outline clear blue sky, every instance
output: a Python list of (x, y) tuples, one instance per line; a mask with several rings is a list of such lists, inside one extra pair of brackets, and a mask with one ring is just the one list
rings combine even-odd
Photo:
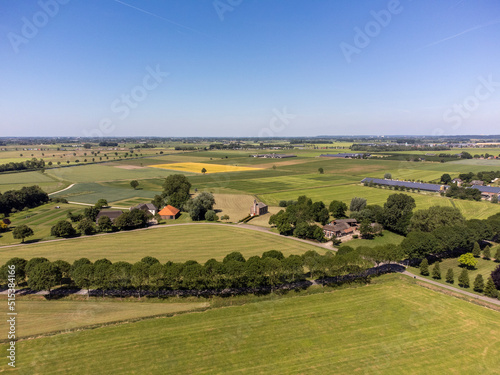
[(0, 136), (75, 136), (94, 135), (117, 136), (273, 136), (439, 134), (500, 134), (500, 3), (496, 0), (403, 0), (399, 1), (331, 0), (215, 0), (64, 0), (41, 0), (43, 7), (36, 1), (1, 0), (0, 9)]

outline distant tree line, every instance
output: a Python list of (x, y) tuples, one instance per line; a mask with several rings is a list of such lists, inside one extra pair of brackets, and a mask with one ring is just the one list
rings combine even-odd
[(105, 258), (92, 263), (89, 259), (83, 258), (76, 260), (72, 265), (62, 260), (51, 262), (45, 258), (38, 257), (27, 260), (15, 257), (9, 260), (0, 269), (0, 281), (5, 283), (7, 279), (7, 266), (14, 264), (16, 268), (16, 284), (25, 284), (32, 290), (46, 290), (50, 292), (58, 285), (76, 286), (85, 289), (99, 289), (104, 297), (106, 290), (119, 290), (121, 295), (128, 290), (134, 290), (141, 296), (146, 291), (160, 294), (164, 290), (223, 290), (227, 288), (246, 288), (250, 291), (263, 287), (276, 287), (282, 284), (303, 281), (308, 277), (319, 280), (343, 275), (360, 273), (372, 267), (374, 263), (355, 251), (347, 251), (342, 254), (329, 253), (321, 255), (314, 251), (308, 251), (301, 256), (293, 255), (286, 257), (279, 251), (271, 250), (263, 253), (261, 257), (255, 255), (246, 260), (240, 252), (233, 252), (227, 255), (222, 262), (212, 259), (202, 264), (192, 260), (181, 263), (168, 262), (162, 265), (157, 258), (147, 256), (133, 264), (121, 261), (113, 263)]
[(349, 148), (353, 151), (366, 151), (370, 152), (385, 151), (437, 151), (450, 150), (450, 148), (446, 146), (437, 146), (433, 147), (427, 146), (407, 145), (394, 145), (388, 144), (372, 145), (354, 144)]
[(0, 172), (14, 171), (29, 170), (34, 170), (41, 169), (45, 168), (45, 163), (43, 159), (37, 160), (39, 159), (33, 158), (31, 160), (27, 160), (22, 162), (11, 162), (4, 164), (0, 164)]
[(48, 194), (44, 192), (41, 188), (35, 185), (36, 186), (24, 187), (19, 190), (10, 190), (0, 194), (0, 214), (9, 215), (10, 213), (36, 207), (48, 202), (49, 200)]

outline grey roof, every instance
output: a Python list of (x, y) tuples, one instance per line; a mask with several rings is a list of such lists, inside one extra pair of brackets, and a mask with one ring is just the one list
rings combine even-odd
[(156, 206), (151, 203), (142, 203), (133, 208), (141, 209), (146, 208), (149, 210), (157, 210)]
[[(415, 182), (384, 179), (369, 178), (365, 178), (360, 182), (372, 182), (378, 184), (389, 186), (401, 186), (409, 188), (413, 188), (428, 191), (439, 192), (442, 185), (438, 184), (434, 184)], [(446, 189), (450, 186), (444, 185)]]
[(267, 206), (267, 205), (261, 202), (254, 204), (256, 205), (260, 208), (268, 207)]
[(482, 186), (476, 185), (474, 185), (470, 187), (477, 189), (481, 192), (491, 193), (500, 194), (500, 187)]

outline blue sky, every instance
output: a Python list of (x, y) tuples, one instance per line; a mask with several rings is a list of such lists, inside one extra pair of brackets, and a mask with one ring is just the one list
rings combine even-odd
[(500, 3), (495, 0), (393, 0), (389, 1), (251, 0), (85, 0), (53, 0), (29, 1), (3, 0), (0, 5), (0, 136), (7, 136), (273, 136), (441, 134), (500, 134)]

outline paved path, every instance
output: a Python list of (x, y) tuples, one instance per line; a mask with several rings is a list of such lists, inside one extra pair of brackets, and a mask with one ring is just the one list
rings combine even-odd
[(467, 296), (500, 306), (500, 300), (480, 295), (475, 294), (444, 284), (416, 275), (408, 271), (404, 271), (402, 274), (413, 278), (422, 281), (435, 285), (442, 288), (450, 290), (456, 293), (462, 294)]
[(61, 241), (69, 241), (80, 238), (91, 237), (96, 237), (110, 235), (118, 235), (121, 233), (132, 233), (137, 231), (157, 229), (175, 226), (196, 225), (212, 225), (225, 226), (235, 228), (239, 228), (261, 232), (262, 232), (301, 242), (324, 249), (331, 250), (338, 250), (333, 248), (331, 242), (321, 243), (305, 240), (290, 236), (281, 236), (280, 234), (273, 232), (268, 228), (262, 227), (258, 227), (246, 224), (239, 225), (219, 223), (197, 223), (193, 222), (191, 223), (181, 223), (162, 225), (156, 225), (145, 228), (142, 228), (129, 231), (121, 231), (109, 233), (101, 233), (89, 236), (84, 236), (69, 238), (63, 238), (29, 243), (0, 246), (0, 250), (2, 249), (23, 246), (28, 246), (37, 244)]
[(51, 193), (48, 194), (49, 196), (55, 194), (62, 192), (71, 188), (75, 185), (74, 183), (70, 185), (64, 189)]

